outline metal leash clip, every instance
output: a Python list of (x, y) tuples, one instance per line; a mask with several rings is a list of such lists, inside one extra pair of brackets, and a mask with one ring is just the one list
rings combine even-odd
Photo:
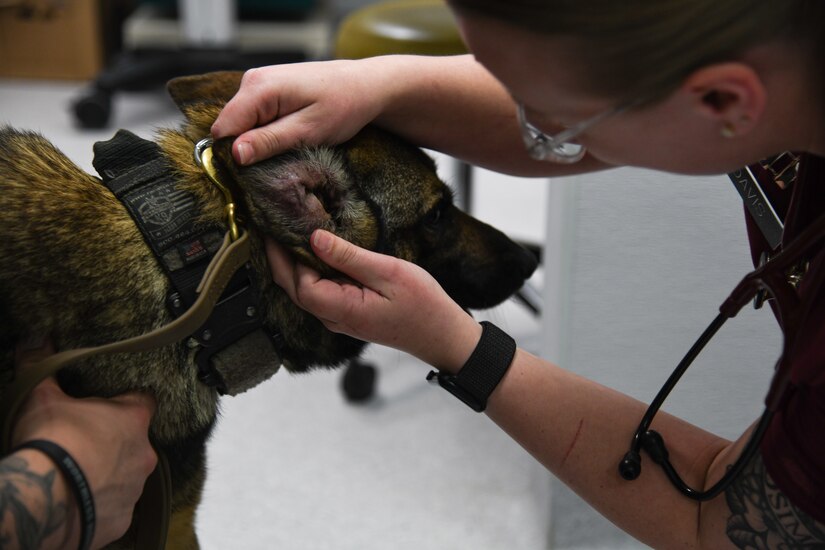
[(204, 138), (195, 145), (194, 152), (194, 158), (196, 163), (204, 172), (215, 186), (223, 193), (226, 204), (225, 209), (229, 235), (232, 242), (237, 241), (240, 236), (240, 231), (238, 227), (235, 215), (235, 203), (230, 191), (219, 180), (217, 176), (217, 171), (213, 163), (212, 138)]

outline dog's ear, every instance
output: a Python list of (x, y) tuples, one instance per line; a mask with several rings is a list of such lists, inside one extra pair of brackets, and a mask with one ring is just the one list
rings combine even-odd
[(325, 273), (330, 271), (315, 258), (309, 245), (309, 237), (316, 228), (325, 229), (366, 248), (375, 249), (379, 238), (379, 220), (372, 208), (356, 192), (341, 155), (330, 148), (308, 148), (294, 151), (244, 167), (239, 166), (234, 162), (231, 152), (232, 138), (221, 138), (214, 143), (213, 151), (221, 168), (227, 171), (233, 182), (238, 188), (245, 216), (257, 229), (287, 247), (305, 263)]
[(186, 118), (188, 127), (201, 135), (206, 135), (223, 107), (238, 91), (244, 73), (240, 71), (219, 71), (199, 75), (179, 77), (170, 80), (167, 84), (167, 91)]
[(182, 111), (189, 106), (203, 104), (226, 104), (239, 90), (243, 72), (239, 71), (218, 71), (192, 76), (186, 76), (174, 78), (167, 83), (167, 89), (171, 97)]

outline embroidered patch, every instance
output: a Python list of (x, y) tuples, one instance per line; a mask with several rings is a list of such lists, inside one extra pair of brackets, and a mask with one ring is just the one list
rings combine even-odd
[(178, 190), (172, 181), (166, 181), (147, 188), (142, 188), (131, 193), (125, 198), (136, 216), (159, 248), (164, 249), (183, 238), (192, 232), (191, 225), (195, 211), (195, 202), (192, 195), (184, 191)]

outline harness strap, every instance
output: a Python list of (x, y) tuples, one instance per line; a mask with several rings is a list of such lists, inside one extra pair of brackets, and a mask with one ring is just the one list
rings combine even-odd
[[(168, 324), (148, 333), (125, 340), (96, 347), (78, 348), (57, 353), (17, 373), (15, 380), (9, 385), (0, 406), (0, 419), (2, 423), (2, 452), (7, 453), (11, 447), (12, 426), (19, 410), (32, 390), (41, 382), (72, 362), (96, 355), (129, 352), (142, 352), (177, 343), (194, 332), (206, 322), (234, 273), (250, 259), (250, 246), (247, 233), (243, 233), (237, 241), (231, 242), (228, 233), (209, 266), (194, 304), (182, 315)], [(142, 510), (138, 528), (138, 540), (157, 542), (152, 544), (142, 543), (139, 548), (163, 548), (165, 544), (171, 507), (171, 479), (167, 461), (162, 452), (158, 451), (159, 465), (147, 481), (147, 486), (139, 502), (138, 511)]]
[(199, 211), (193, 194), (179, 188), (178, 179), (171, 164), (157, 144), (141, 138), (126, 130), (119, 130), (112, 139), (95, 143), (93, 165), (100, 175), (104, 184), (126, 208), (172, 284), (176, 296), (170, 300), (170, 309), (177, 316), (197, 299), (195, 288), (202, 278), (208, 260), (220, 246), (224, 230), (216, 225), (208, 225), (198, 220)]

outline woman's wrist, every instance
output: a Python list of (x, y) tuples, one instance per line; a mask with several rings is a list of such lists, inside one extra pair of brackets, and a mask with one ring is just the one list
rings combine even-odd
[(440, 385), (476, 412), (482, 412), (486, 410), (488, 400), (510, 368), (517, 350), (514, 339), (495, 325), (487, 321), (481, 321), (482, 334), (475, 348), (468, 359), (457, 373), (431, 371), (427, 376), (428, 381), (437, 380)]
[(451, 320), (443, 317), (441, 323), (434, 323), (434, 337), (418, 357), (444, 374), (457, 374), (472, 354), (480, 340), (482, 332), (482, 326), (468, 314), (462, 311)]

